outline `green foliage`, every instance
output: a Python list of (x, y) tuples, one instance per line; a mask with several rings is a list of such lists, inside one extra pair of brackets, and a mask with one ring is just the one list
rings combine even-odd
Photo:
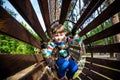
[[(45, 32), (45, 34), (48, 40), (50, 40), (50, 38), (47, 32)], [(39, 40), (42, 41), (42, 40), (43, 39)]]
[[(33, 54), (34, 52), (34, 47), (30, 45), (26, 44), (23, 42), (21, 42), (12, 38), (8, 37), (4, 35), (0, 34), (0, 52), (3, 53), (17, 54)], [(26, 26), (26, 23), (25, 25), (22, 21), (21, 23), (25, 29), (29, 31), (36, 39), (41, 40), (41, 38), (32, 30)]]
[(14, 39), (1, 34), (0, 35), (0, 53), (4, 53), (15, 54), (33, 54), (34, 52), (34, 47), (19, 41)]
[[(15, 54), (33, 54), (34, 52), (34, 47), (32, 46), (19, 41), (12, 38), (8, 37), (5, 35), (0, 34), (0, 53), (4, 53)], [(27, 29), (36, 39), (41, 40), (41, 38), (39, 38), (37, 34), (32, 30), (26, 26), (26, 23), (25, 25), (22, 21), (21, 23), (25, 29)], [(6, 9), (9, 14), (10, 14), (15, 18), (17, 14), (13, 11), (5, 6), (4, 8)], [(0, 0), (0, 5), (3, 6), (5, 2), (6, 1)]]
[[(34, 47), (30, 45), (24, 43), (14, 39), (1, 34), (0, 35), (0, 52), (3, 53), (17, 54), (33, 54), (34, 52)], [(25, 29), (26, 28), (34, 37), (36, 37), (39, 41), (41, 38), (40, 39), (36, 33), (32, 33), (34, 32), (26, 26), (26, 23), (25, 25), (22, 21), (21, 23)]]
[(112, 24), (108, 22), (105, 22), (105, 28), (107, 28), (111, 26)]
[(99, 41), (94, 41), (96, 42), (92, 43), (92, 45), (97, 45), (95, 44), (100, 45), (104, 44), (104, 40), (97, 40)]
[[(102, 31), (103, 30), (102, 25), (99, 25), (99, 26), (90, 32), (88, 33), (88, 37), (90, 37)], [(103, 38), (102, 40), (95, 41), (95, 42), (91, 44), (93, 45), (97, 45), (95, 44), (100, 45), (101, 45), (105, 43)], [(114, 42), (114, 40), (112, 36), (110, 37), (108, 37), (107, 42), (109, 44), (115, 43)], [(104, 29), (106, 29), (110, 27), (111, 25), (111, 23), (107, 22), (105, 22), (104, 25)]]
[(65, 21), (64, 23), (65, 27), (65, 32), (68, 32), (72, 30), (71, 25), (70, 27), (69, 22)]
[(35, 33), (33, 29), (31, 27), (27, 27), (27, 25), (23, 22), (21, 22), (21, 26), (22, 24), (24, 28), (30, 33), (38, 40), (41, 41), (42, 39), (36, 34), (38, 33)]
[(108, 38), (108, 44), (113, 44), (114, 43), (114, 39), (112, 35), (111, 37)]
[[(88, 33), (88, 37), (95, 35), (97, 33), (101, 32), (103, 30), (102, 25), (99, 25), (98, 27), (94, 29), (90, 32)], [(109, 22), (105, 22), (104, 25), (104, 29), (108, 28), (108, 26), (109, 28), (111, 24)]]

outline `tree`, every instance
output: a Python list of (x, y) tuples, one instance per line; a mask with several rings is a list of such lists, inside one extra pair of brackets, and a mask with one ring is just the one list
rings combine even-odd
[[(16, 17), (17, 14), (10, 9), (6, 7), (4, 7), (7, 11), (7, 12), (13, 16), (14, 17)], [(3, 6), (5, 2), (6, 1), (0, 0), (0, 6)]]
[(42, 41), (42, 40), (38, 35), (35, 31), (34, 33), (34, 31), (31, 27), (27, 27), (27, 26), (24, 22), (20, 22), (23, 27), (36, 38), (37, 40)]
[[(111, 19), (112, 24), (115, 24), (119, 22), (119, 17), (118, 13), (114, 15)], [(120, 34), (118, 34), (114, 36), (114, 43), (116, 43), (120, 42)], [(116, 56), (119, 61), (120, 59), (120, 53), (116, 53)], [(109, 0), (109, 2), (110, 4), (114, 2), (114, 0)], [(110, 56), (113, 57), (113, 56), (114, 55)]]
[[(19, 53), (24, 54), (30, 54), (34, 53), (34, 47), (30, 45), (26, 44), (25, 43), (18, 40), (12, 38), (8, 36), (0, 34), (0, 53), (16, 54), (21, 54)], [(22, 21), (21, 23), (25, 29), (26, 29), (32, 34), (34, 34), (32, 35), (36, 37), (36, 39), (41, 40), (41, 37), (40, 39), (36, 33), (35, 33), (30, 29), (26, 26), (26, 23), (25, 25)], [(14, 16), (14, 19), (16, 17), (16, 13), (8, 8), (6, 7), (4, 7), (7, 11), (9, 13), (13, 16)], [(2, 0), (0, 0), (0, 5), (3, 6), (5, 2)]]
[(33, 54), (34, 52), (34, 47), (30, 45), (26, 44), (23, 42), (21, 42), (17, 40), (12, 38), (5, 35), (0, 34), (0, 53), (4, 53), (13, 54)]
[(0, 0), (0, 6), (2, 6), (5, 2), (2, 0)]
[(60, 5), (62, 1), (60, 0), (49, 0), (49, 8), (50, 12), (49, 10), (50, 14), (50, 23), (52, 23), (57, 20), (59, 19), (60, 13)]

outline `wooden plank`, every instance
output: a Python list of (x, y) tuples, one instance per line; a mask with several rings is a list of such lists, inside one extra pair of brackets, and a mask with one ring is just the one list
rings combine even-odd
[(81, 50), (81, 47), (77, 46), (69, 46), (74, 49)]
[(35, 40), (37, 39), (32, 36), (34, 35), (32, 35), (25, 29), (23, 27), (20, 23), (17, 22), (19, 21), (17, 21), (9, 14), (0, 6), (0, 33), (10, 36), (24, 42), (34, 46), (40, 48), (41, 43), (37, 40)]
[(60, 17), (59, 23), (62, 24), (64, 23), (68, 10), (71, 0), (62, 0), (62, 5)]
[(87, 61), (98, 64), (109, 67), (120, 70), (120, 61), (112, 60), (103, 59), (93, 58), (87, 57), (86, 60)]
[(82, 26), (85, 21), (90, 17), (93, 12), (95, 12), (95, 10), (106, 0), (91, 0), (90, 4), (88, 6), (85, 10), (84, 12), (79, 19), (75, 25), (74, 24), (73, 31), (76, 30), (74, 31), (78, 30), (78, 28)]
[(44, 20), (47, 31), (47, 32), (49, 36), (50, 37), (51, 37), (51, 33), (50, 20), (49, 12), (48, 5), (48, 0), (38, 0), (38, 1), (41, 11), (43, 17), (43, 21)]
[(0, 80), (6, 79), (5, 78), (15, 74), (16, 73), (30, 66), (31, 65), (32, 65), (37, 62), (43, 60), (42, 56), (38, 54), (39, 55), (28, 54), (30, 55), (26, 54), (7, 54), (3, 53), (5, 54), (0, 54)]
[(116, 43), (116, 44), (102, 45), (88, 46), (84, 47), (86, 48), (86, 52), (91, 52), (96, 53), (100, 52), (101, 53), (108, 53), (106, 52), (111, 53), (115, 53), (113, 52), (119, 53), (120, 51), (120, 43)]
[(65, 34), (67, 36), (72, 35), (71, 31), (70, 31)]
[(92, 80), (90, 79), (85, 75), (82, 73), (81, 72), (79, 76), (81, 80)]
[(42, 39), (43, 41), (47, 41), (46, 35), (45, 34), (41, 26), (41, 24), (40, 24), (36, 14), (34, 10), (30, 1), (31, 0), (23, 0), (25, 1), (17, 0), (9, 0), (10, 2), (17, 10), (21, 15), (28, 23), (35, 31)]
[(88, 69), (84, 68), (82, 72), (85, 74), (87, 75), (85, 76), (89, 76), (92, 80), (109, 80), (107, 79), (106, 78), (95, 73)]
[(69, 50), (69, 51), (72, 56), (73, 57), (77, 60), (79, 60), (80, 56), (80, 53), (73, 50)]
[(109, 29), (104, 30), (99, 33), (95, 34), (95, 35), (88, 38), (83, 41), (85, 43), (83, 44), (88, 44), (94, 41), (96, 41), (107, 37), (115, 35), (119, 33), (120, 33), (120, 22), (116, 24), (108, 28)]
[(89, 24), (78, 34), (81, 36), (85, 35), (86, 33), (95, 28), (102, 23), (108, 19), (115, 14), (120, 11), (120, 5), (119, 7), (120, 3), (120, 0), (116, 0), (109, 6), (108, 6), (106, 10), (105, 10), (97, 17)]
[[(92, 64), (91, 66), (91, 63), (86, 63), (85, 66), (91, 70), (95, 71), (105, 76), (108, 76), (106, 77), (113, 79), (111, 80), (115, 80), (120, 79), (120, 75), (119, 77), (120, 73), (120, 72), (112, 70), (113, 69), (106, 68)], [(99, 65), (99, 64), (98, 63), (98, 65)], [(114, 63), (114, 65), (115, 65), (115, 64)]]
[(34, 69), (27, 74), (20, 78), (19, 80), (38, 80), (38, 79), (41, 75), (43, 72), (44, 69), (45, 71), (45, 65), (46, 67), (45, 61), (41, 61)]

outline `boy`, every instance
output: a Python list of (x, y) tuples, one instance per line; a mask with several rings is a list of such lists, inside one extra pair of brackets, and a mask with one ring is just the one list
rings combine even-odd
[[(49, 43), (47, 47), (45, 48), (47, 49), (43, 49), (42, 52), (43, 57), (46, 59), (50, 59), (50, 57), (52, 53), (53, 50), (55, 50), (53, 49), (57, 47), (59, 51), (58, 52), (57, 54), (59, 54), (59, 56), (56, 62), (58, 67), (58, 74), (60, 78), (60, 80), (65, 80), (65, 76), (67, 76), (68, 80), (72, 80), (74, 73), (78, 70), (78, 66), (76, 62), (72, 59), (69, 53), (69, 46), (74, 44), (75, 42), (75, 44), (79, 43), (80, 40), (77, 40), (80, 38), (76, 38), (76, 40), (70, 38), (65, 36), (64, 30), (64, 26), (60, 24), (56, 24), (58, 25), (53, 26), (52, 31), (53, 33), (52, 38)], [(48, 60), (49, 63), (50, 60)]]

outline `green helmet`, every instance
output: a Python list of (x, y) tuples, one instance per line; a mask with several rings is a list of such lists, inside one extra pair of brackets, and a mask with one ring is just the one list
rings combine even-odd
[(59, 52), (60, 56), (65, 57), (68, 55), (67, 51), (65, 50), (60, 50)]

